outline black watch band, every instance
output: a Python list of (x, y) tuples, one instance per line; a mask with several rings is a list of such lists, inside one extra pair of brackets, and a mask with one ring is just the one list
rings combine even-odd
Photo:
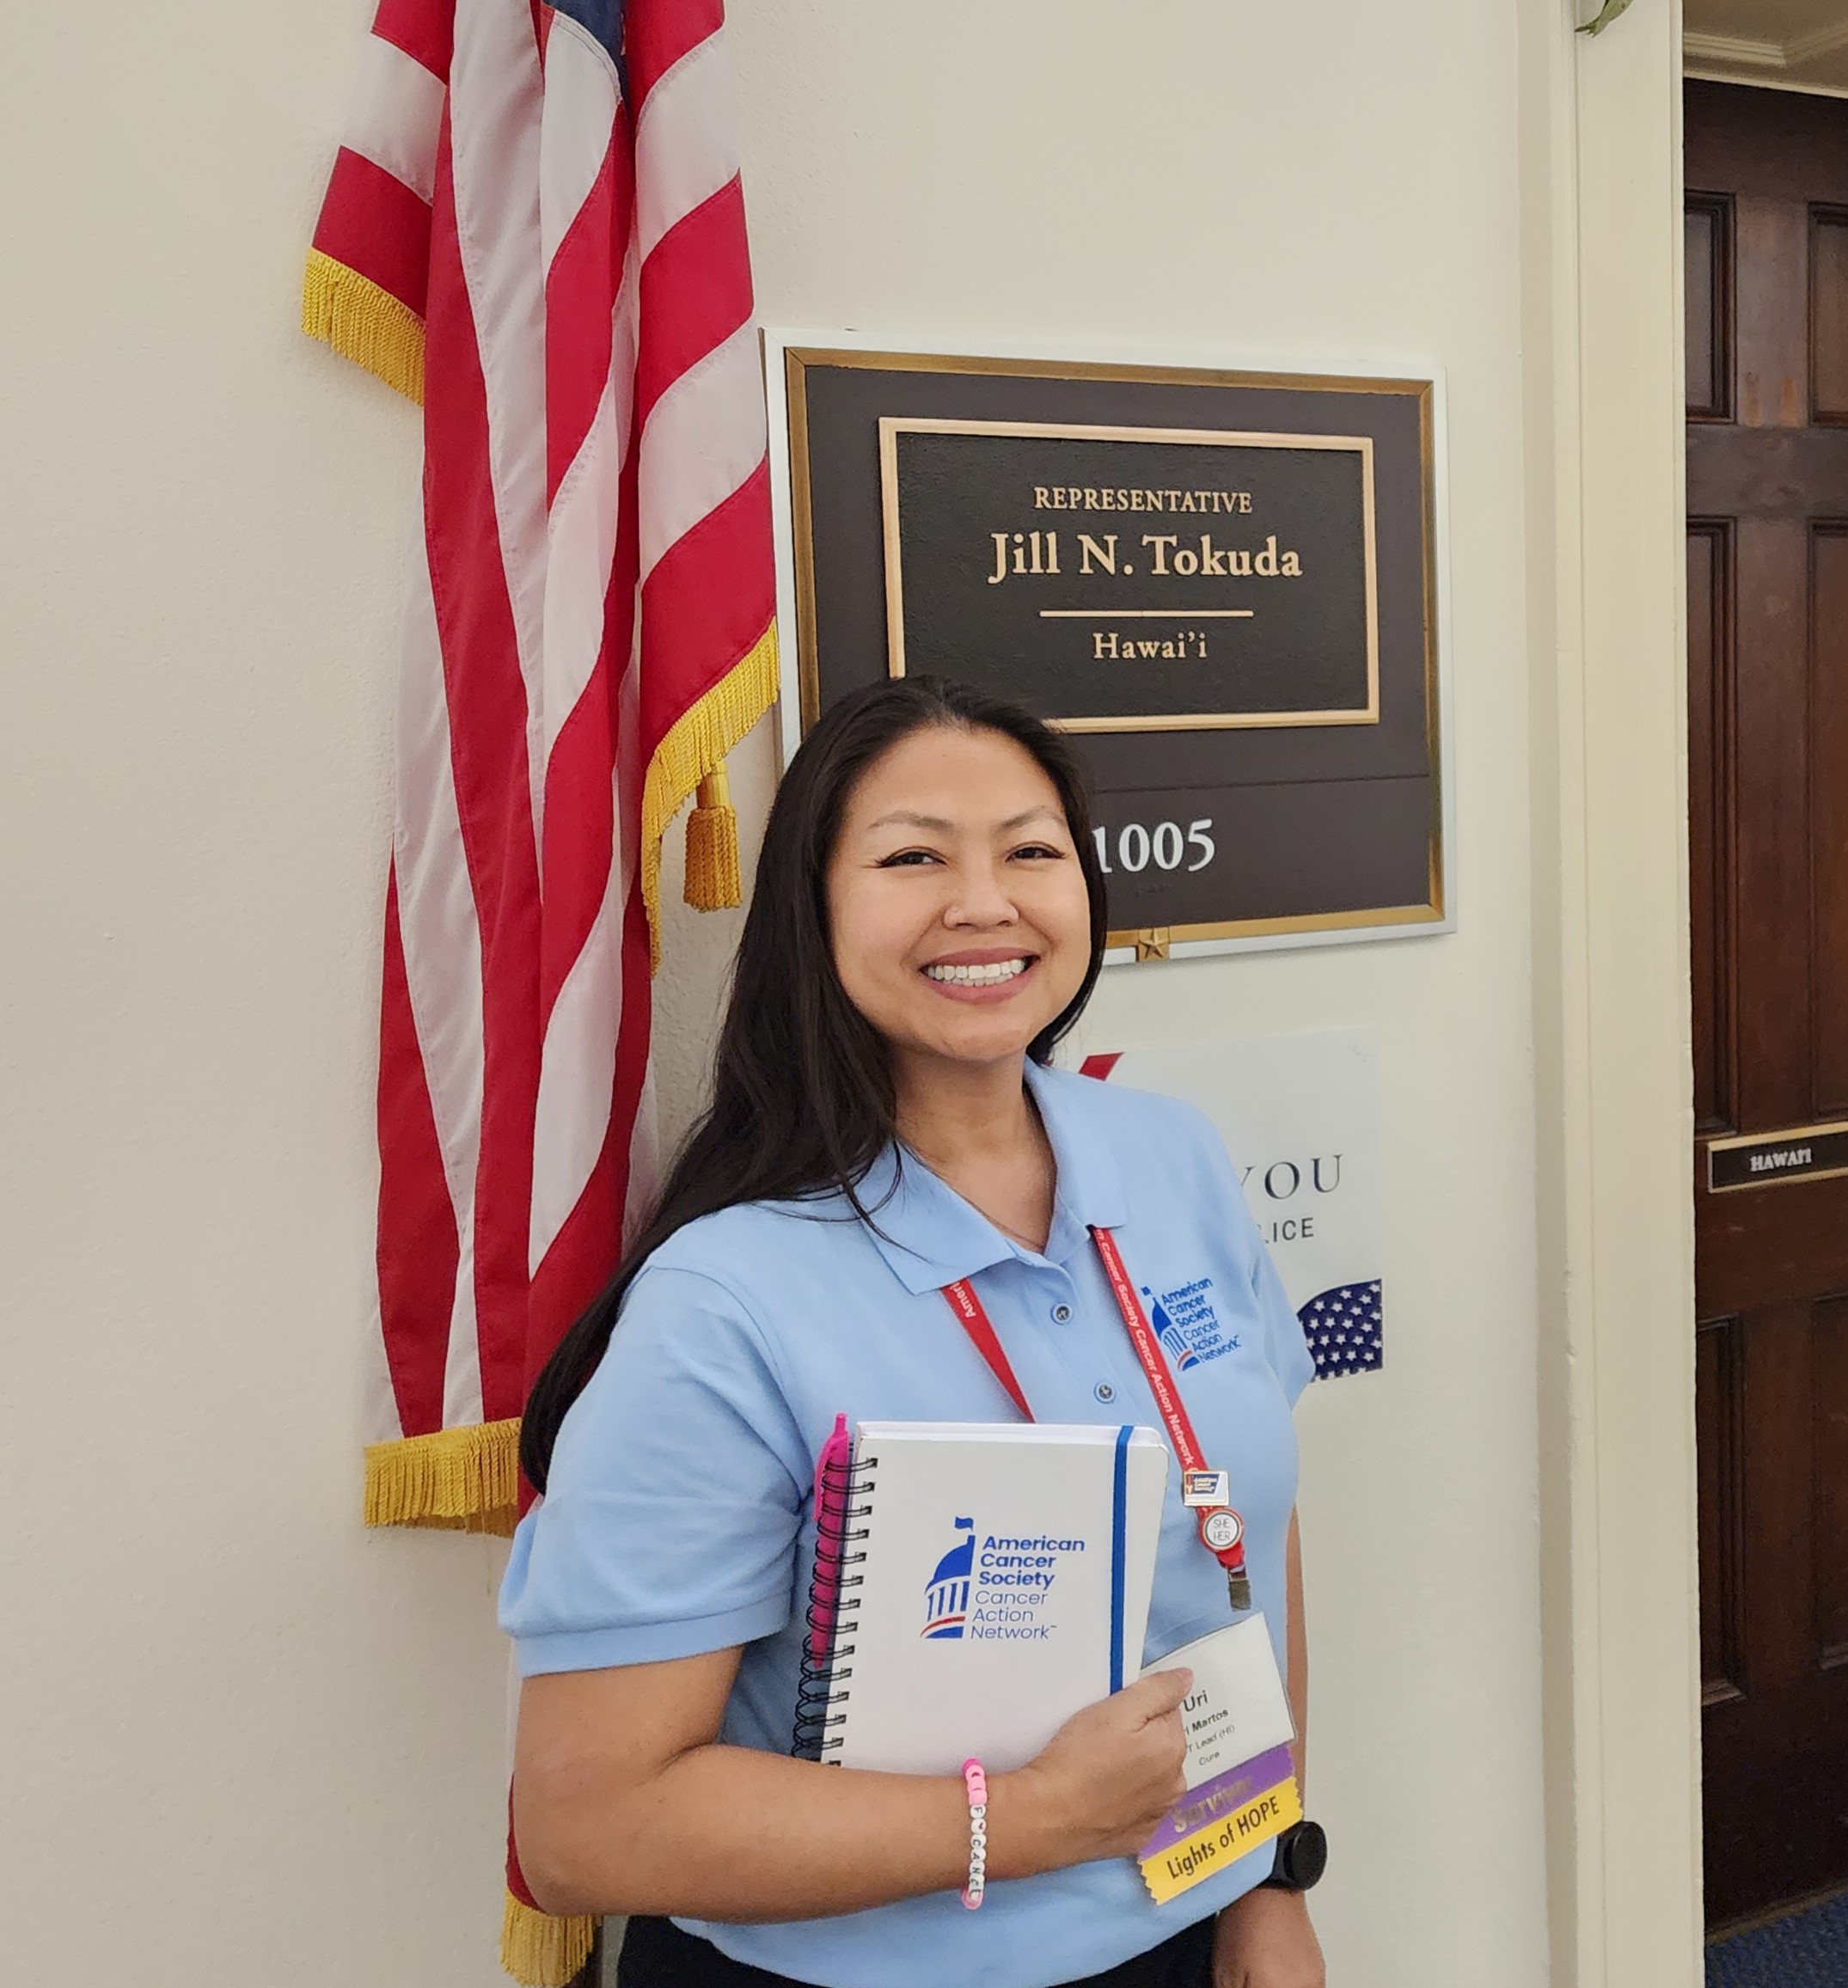
[(1309, 1820), (1294, 1824), (1277, 1838), (1273, 1874), (1261, 1882), (1264, 1887), (1294, 1892), (1305, 1892), (1313, 1887), (1323, 1876), (1327, 1863), (1327, 1838), (1321, 1826)]

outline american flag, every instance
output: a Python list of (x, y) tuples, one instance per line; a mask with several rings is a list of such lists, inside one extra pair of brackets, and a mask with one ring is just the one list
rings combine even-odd
[(1300, 1309), (1299, 1318), (1315, 1362), (1318, 1379), (1325, 1379), (1383, 1368), (1383, 1281), (1372, 1280), (1332, 1288), (1316, 1295)]
[[(648, 996), (662, 834), (691, 792), (687, 895), (701, 904), (737, 901), (735, 828), (723, 792), (723, 757), (774, 699), (776, 677), (765, 418), (720, 0), (380, 0), (358, 112), (335, 162), (309, 261), (303, 325), (424, 406), (422, 525), (403, 632), (394, 845), (385, 916), (378, 1103), (377, 1368), (366, 1507), (369, 1522), (508, 1528), (517, 1508), (517, 1423), (528, 1384), (564, 1329), (613, 1269), (627, 1214), (652, 1190)], [(583, 1940), (540, 1927), (524, 1956), (526, 1978), (569, 1978)]]

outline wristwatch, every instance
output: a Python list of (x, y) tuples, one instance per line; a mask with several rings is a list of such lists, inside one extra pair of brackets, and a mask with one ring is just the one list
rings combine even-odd
[(1327, 1863), (1327, 1838), (1321, 1826), (1312, 1820), (1304, 1820), (1293, 1825), (1277, 1838), (1273, 1874), (1261, 1882), (1264, 1887), (1303, 1893), (1314, 1887), (1323, 1876)]

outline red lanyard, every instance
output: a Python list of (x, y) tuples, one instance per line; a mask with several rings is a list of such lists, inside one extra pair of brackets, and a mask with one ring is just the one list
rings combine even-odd
[[(1159, 1341), (1146, 1318), (1110, 1231), (1094, 1226), (1090, 1231), (1131, 1341), (1184, 1474), (1184, 1479), (1209, 1469)], [(1000, 1384), (1027, 1421), (1036, 1418), (972, 1282), (966, 1278), (943, 1288), (946, 1300)], [(1234, 1607), (1249, 1606), (1249, 1583), (1245, 1574), (1242, 1520), (1227, 1502), (1196, 1507), (1201, 1538), (1226, 1570)]]

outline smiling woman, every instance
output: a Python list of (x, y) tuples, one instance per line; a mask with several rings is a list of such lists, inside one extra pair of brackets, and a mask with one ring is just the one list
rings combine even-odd
[(827, 875), (835, 963), (848, 998), (883, 1037), (890, 1062), (906, 1145), (1006, 1233), (1037, 1249), (1044, 1244), (1050, 1216), (1053, 1166), (1043, 1127), (1024, 1104), (1017, 1071), (1022, 1049), (1069, 1007), (1092, 970), (1091, 887), (1063, 803), (1047, 770), (1018, 740), (991, 730), (933, 727), (914, 732), (890, 749), (850, 799)]
[[(1142, 1679), (1077, 1715), (1028, 1765), (986, 1783), (987, 1912), (964, 1913), (957, 1890), (971, 1867), (971, 1793), (961, 1777), (870, 1773), (787, 1755), (804, 1640), (798, 1595), (816, 1546), (815, 1464), (837, 1416), (994, 1422), (1012, 1411), (944, 1298), (977, 1287), (1019, 1385), (1043, 1420), (1090, 1422), (1121, 1395), (1154, 1419), (1101, 1259), (1113, 1232), (1144, 1276), (1212, 1288), (1236, 1351), (1189, 1373), (1188, 1405), (1203, 1441), (1230, 1459), (1255, 1596), (1304, 1718), (1291, 1405), (1312, 1371), (1304, 1342), (1212, 1129), (1187, 1107), (1048, 1067), (1097, 979), (1105, 929), (1084, 785), (1068, 747), (1028, 713), (958, 686), (912, 676), (842, 699), (793, 758), (770, 815), (715, 1067), (713, 1097), (615, 1279), (567, 1337), (534, 1391), (522, 1434), (524, 1469), (545, 1496), (517, 1537), (502, 1602), (523, 1670), (514, 1814), (523, 1871), (548, 1909), (631, 1914), (618, 1979), (627, 1988), (765, 1988), (795, 1980), (841, 1988), (1038, 1987), (1085, 1981), (1139, 1988), (1319, 1988), (1321, 1960), (1301, 1897), (1270, 1844), (1158, 1906), (1132, 1860), (1181, 1789), (1183, 1669)], [(1227, 1583), (1171, 1487), (1144, 1659), (1152, 1662), (1227, 1620)]]

